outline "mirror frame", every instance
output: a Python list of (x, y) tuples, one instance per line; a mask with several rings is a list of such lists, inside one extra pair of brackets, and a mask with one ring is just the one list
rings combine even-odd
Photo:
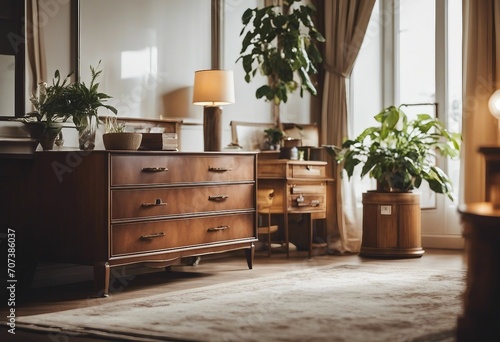
[[(220, 69), (222, 62), (222, 47), (223, 35), (222, 24), (224, 12), (224, 0), (211, 0), (211, 65), (212, 69)], [(81, 71), (80, 58), (80, 36), (81, 32), (80, 7), (81, 0), (71, 0), (71, 16), (70, 20), (71, 24), (71, 41), (70, 54), (72, 71), (74, 69), (75, 80), (79, 80)]]
[[(23, 117), (25, 114), (25, 95), (26, 74), (25, 69), (26, 57), (25, 46), (26, 48), (25, 22), (25, 1), (10, 0), (10, 2), (3, 5), (5, 6), (14, 8), (13, 17), (4, 20), (11, 23), (5, 27), (14, 27), (14, 31), (5, 32), (7, 35), (14, 34), (18, 46), (12, 46), (12, 44), (2, 44), (2, 54), (9, 55), (13, 55), (15, 58), (15, 80), (14, 91), (15, 95), (14, 102), (14, 117)], [(8, 116), (8, 118), (12, 118), (12, 116)]]

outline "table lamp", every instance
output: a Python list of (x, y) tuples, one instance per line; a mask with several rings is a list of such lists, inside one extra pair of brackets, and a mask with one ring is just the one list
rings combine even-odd
[(204, 105), (203, 125), (204, 147), (204, 151), (221, 151), (222, 131), (222, 105), (230, 104), (235, 102), (234, 87), (234, 79), (233, 72), (229, 70), (201, 70), (195, 72), (193, 96), (193, 105)]
[(491, 96), (488, 103), (490, 112), (493, 116), (500, 120), (500, 89), (494, 92)]
[(490, 113), (498, 120), (498, 131), (497, 142), (500, 142), (500, 89), (497, 89), (491, 96), (488, 103)]

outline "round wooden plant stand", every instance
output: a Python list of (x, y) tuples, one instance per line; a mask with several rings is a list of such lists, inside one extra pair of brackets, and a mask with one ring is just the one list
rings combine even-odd
[(421, 246), (421, 223), (420, 200), (419, 194), (412, 193), (384, 192), (367, 192), (363, 194), (363, 228), (362, 245), (359, 255), (369, 257), (408, 258), (414, 258), (421, 257), (425, 252)]

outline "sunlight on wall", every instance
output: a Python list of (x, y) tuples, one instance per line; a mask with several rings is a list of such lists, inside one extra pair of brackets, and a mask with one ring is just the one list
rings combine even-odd
[(142, 78), (148, 76), (148, 75), (157, 76), (158, 66), (158, 52), (156, 47), (150, 47), (141, 50), (133, 51), (125, 51), (121, 52), (121, 79), (136, 78)]

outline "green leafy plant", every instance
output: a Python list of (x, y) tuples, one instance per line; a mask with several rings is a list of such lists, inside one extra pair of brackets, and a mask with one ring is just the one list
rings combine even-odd
[(349, 178), (353, 175), (356, 166), (362, 164), (361, 177), (368, 175), (376, 180), (378, 185), (378, 190), (385, 191), (409, 191), (415, 188), (419, 188), (423, 180), (427, 181), (432, 191), (444, 194), (453, 200), (451, 180), (442, 169), (435, 165), (435, 154), (455, 158), (459, 156), (461, 141), (461, 134), (449, 132), (441, 122), (427, 114), (418, 114), (414, 120), (409, 120), (400, 107), (390, 106), (375, 116), (375, 120), (381, 125), (367, 128), (355, 139), (349, 139), (344, 142), (341, 149), (336, 151), (336, 159), (343, 167)]
[(72, 118), (74, 123), (77, 128), (84, 126), (94, 118), (98, 122), (98, 109), (102, 107), (106, 108), (116, 114), (117, 114), (117, 109), (110, 105), (105, 104), (104, 102), (112, 97), (98, 90), (100, 84), (97, 83), (97, 79), (102, 72), (102, 70), (97, 70), (101, 63), (100, 60), (98, 66), (95, 68), (90, 65), (91, 77), (91, 81), (89, 85), (84, 82), (75, 82), (68, 87), (68, 92), (70, 100), (71, 112)]
[(111, 117), (106, 117), (105, 122), (105, 133), (120, 133), (125, 132), (125, 124), (123, 123), (118, 123), (117, 119), (118, 118), (114, 117), (109, 116)]
[(282, 141), (285, 136), (285, 132), (282, 130), (278, 128), (269, 128), (265, 130), (264, 131), (264, 132), (268, 140), (270, 145), (277, 145), (281, 144)]
[(38, 84), (36, 94), (31, 94), (30, 100), (36, 110), (27, 114), (23, 120), (25, 122), (43, 122), (47, 127), (51, 126), (55, 123), (65, 122), (71, 115), (70, 96), (68, 90), (70, 83), (70, 78), (73, 73), (68, 74), (65, 79), (61, 79), (59, 70), (56, 70), (52, 81), (52, 85), (48, 85), (45, 81)]
[[(322, 61), (321, 55), (316, 45), (319, 42), (324, 42), (324, 38), (314, 25), (313, 18), (315, 11), (314, 7), (303, 5), (292, 8), (292, 5), (301, 0), (285, 0), (283, 12), (278, 11), (278, 6), (268, 6), (261, 9), (255, 8), (246, 10), (242, 17), (243, 28), (239, 35), (244, 36), (238, 62), (241, 58), (245, 74), (245, 80), (248, 84), (260, 70), (261, 75), (267, 76), (268, 83), (256, 89), (256, 97), (272, 101), (277, 107), (282, 101), (286, 103), (288, 99), (288, 94), (292, 93), (300, 86), (300, 93), (302, 97), (305, 90), (316, 96), (317, 91), (310, 76), (317, 73), (316, 64)], [(279, 120), (279, 112), (276, 120)]]

